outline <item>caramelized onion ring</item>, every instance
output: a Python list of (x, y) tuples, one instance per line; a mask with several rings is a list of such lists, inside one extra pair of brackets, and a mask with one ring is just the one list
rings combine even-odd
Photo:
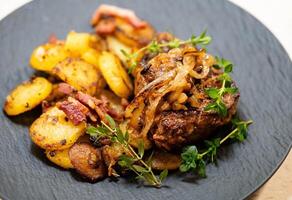
[(189, 74), (194, 78), (198, 79), (202, 79), (206, 77), (208, 74), (210, 69), (211, 68), (207, 66), (203, 66), (202, 69), (201, 73), (196, 72), (195, 70), (191, 70)]
[[(193, 69), (191, 70), (190, 70), (189, 74), (194, 78), (198, 79), (202, 79), (206, 77), (208, 75), (210, 68), (209, 66), (202, 66), (202, 70), (201, 73), (199, 73)], [(183, 63), (187, 65), (190, 65), (194, 67), (196, 65), (196, 61), (194, 55), (193, 57), (193, 53), (189, 53), (185, 55), (183, 59)]]

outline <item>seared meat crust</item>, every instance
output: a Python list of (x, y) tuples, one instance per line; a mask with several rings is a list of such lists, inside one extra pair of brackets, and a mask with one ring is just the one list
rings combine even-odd
[(155, 120), (155, 125), (151, 128), (150, 134), (153, 140), (158, 147), (168, 150), (179, 148), (186, 144), (190, 144), (202, 139), (205, 139), (213, 132), (219, 127), (229, 123), (232, 117), (236, 112), (236, 107), (238, 99), (238, 96), (233, 99), (232, 106), (228, 110), (228, 115), (225, 117), (221, 117), (215, 113), (208, 113), (201, 110), (197, 110), (165, 111), (158, 115)]

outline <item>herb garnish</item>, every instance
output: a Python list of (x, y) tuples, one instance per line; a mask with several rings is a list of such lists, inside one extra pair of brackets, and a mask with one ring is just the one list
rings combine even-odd
[(216, 64), (212, 66), (216, 69), (222, 69), (223, 73), (218, 77), (218, 80), (220, 80), (222, 84), (221, 88), (215, 88), (213, 87), (205, 89), (205, 92), (213, 101), (210, 103), (205, 107), (205, 111), (210, 111), (210, 110), (214, 111), (220, 115), (220, 116), (225, 117), (227, 114), (227, 110), (226, 106), (223, 101), (223, 97), (226, 93), (233, 94), (237, 93), (238, 89), (234, 87), (231, 86), (232, 80), (232, 79), (229, 74), (231, 73), (233, 69), (233, 65), (230, 61), (223, 58), (221, 58), (215, 57), (217, 62), (216, 63)]
[(119, 127), (112, 118), (108, 115), (106, 115), (107, 124), (102, 120), (100, 125), (96, 127), (90, 125), (86, 131), (90, 136), (95, 138), (98, 140), (105, 137), (109, 138), (112, 142), (116, 142), (120, 144), (124, 149), (127, 154), (121, 155), (119, 159), (118, 164), (123, 168), (134, 172), (138, 176), (135, 178), (139, 179), (152, 186), (159, 187), (161, 186), (162, 182), (168, 175), (168, 171), (164, 170), (160, 173), (159, 177), (154, 174), (151, 167), (151, 158), (146, 161), (143, 160), (144, 154), (144, 145), (142, 141), (138, 144), (138, 149), (137, 153), (129, 143), (129, 135), (127, 131), (124, 134)]
[(198, 36), (192, 35), (190, 39), (184, 41), (177, 39), (176, 38), (171, 41), (164, 43), (159, 43), (155, 40), (150, 43), (146, 46), (141, 48), (135, 52), (131, 54), (128, 53), (123, 50), (120, 51), (124, 54), (126, 58), (129, 65), (129, 73), (133, 73), (132, 72), (137, 66), (137, 59), (140, 53), (145, 52), (145, 51), (151, 53), (157, 54), (157, 53), (161, 52), (163, 47), (176, 48), (177, 48), (182, 45), (188, 44), (192, 44), (194, 46), (198, 45), (202, 45), (204, 46), (210, 43), (212, 39), (210, 36), (206, 36), (206, 31), (205, 31)]
[(211, 140), (206, 140), (205, 142), (206, 146), (205, 150), (200, 152), (195, 145), (189, 146), (185, 149), (181, 155), (182, 161), (181, 165), (180, 166), (180, 172), (194, 171), (198, 173), (201, 177), (205, 177), (206, 176), (205, 167), (207, 162), (216, 163), (216, 158), (218, 149), (220, 146), (222, 144), (229, 139), (233, 139), (237, 141), (241, 142), (246, 138), (247, 134), (247, 128), (252, 122), (251, 120), (247, 121), (241, 121), (237, 118), (236, 118), (232, 120), (232, 122), (234, 129), (228, 135), (221, 139), (219, 138), (215, 138)]

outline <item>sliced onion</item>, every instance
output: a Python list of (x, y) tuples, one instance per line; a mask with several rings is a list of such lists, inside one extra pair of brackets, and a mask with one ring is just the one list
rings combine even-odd
[[(176, 62), (176, 67), (162, 76), (156, 79), (147, 85), (138, 93), (134, 99), (126, 109), (126, 117), (131, 117), (131, 115), (139, 106), (140, 102), (146, 102), (144, 107), (144, 111), (138, 113), (143, 113), (143, 117), (145, 124), (141, 130), (136, 130), (129, 124), (128, 129), (130, 129), (129, 133), (131, 138), (135, 138), (136, 141), (143, 138), (144, 144), (144, 148), (148, 150), (151, 146), (151, 143), (147, 136), (147, 135), (153, 124), (157, 108), (163, 97), (170, 92), (182, 90), (186, 87), (187, 83), (187, 79), (189, 74), (195, 66), (195, 60), (193, 55), (189, 55), (186, 53), (183, 59), (183, 63), (179, 62)], [(137, 141), (130, 144), (137, 147)]]
[(203, 66), (202, 69), (201, 73), (196, 72), (195, 70), (191, 70), (189, 74), (191, 74), (189, 75), (196, 79), (202, 79), (206, 77), (209, 73), (210, 69), (211, 68), (207, 66)]

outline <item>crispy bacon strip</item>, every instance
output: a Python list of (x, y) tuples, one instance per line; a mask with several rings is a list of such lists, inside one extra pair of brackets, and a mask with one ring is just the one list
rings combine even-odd
[(90, 115), (89, 114), (89, 109), (85, 106), (75, 99), (71, 97), (68, 97), (68, 100), (62, 101), (64, 102), (57, 103), (57, 107), (64, 112), (69, 119), (69, 120), (73, 122), (74, 125), (77, 125), (84, 121), (86, 121), (86, 116)]
[(82, 92), (76, 91), (73, 87), (66, 83), (60, 83), (56, 88), (50, 99), (47, 101), (43, 101), (43, 110), (45, 110), (51, 105), (49, 101), (53, 102), (62, 99), (67, 96), (68, 98), (67, 100), (63, 101), (57, 103), (58, 108), (64, 111), (66, 115), (75, 125), (81, 123), (82, 121), (86, 121), (87, 116), (91, 121), (96, 122), (98, 118), (101, 120), (105, 120), (105, 115), (108, 114), (118, 121), (122, 120), (123, 114), (116, 112), (110, 105), (108, 99), (104, 96), (102, 96), (98, 99)]
[(115, 6), (104, 4), (103, 4), (98, 7), (98, 8), (94, 13), (92, 17), (91, 22), (92, 26), (94, 26), (98, 23), (102, 16), (112, 16), (119, 17), (125, 19), (132, 25), (136, 28), (142, 28), (146, 26), (148, 24), (145, 22), (138, 18), (132, 10), (121, 8)]
[(59, 83), (58, 86), (57, 90), (58, 92), (63, 94), (68, 95), (72, 94), (74, 92), (74, 88), (68, 84), (66, 83)]
[(105, 96), (101, 96), (101, 99), (98, 99), (89, 95), (79, 91), (74, 97), (82, 103), (86, 105), (90, 108), (96, 111), (96, 112), (102, 121), (103, 120), (105, 119), (105, 114), (108, 114), (117, 120), (121, 120), (122, 119), (122, 115), (111, 108), (107, 99)]
[(97, 99), (96, 98), (79, 91), (74, 97), (82, 103), (86, 105), (90, 108), (96, 111), (96, 112), (102, 121), (103, 119), (104, 121), (105, 117), (106, 110), (104, 110), (98, 106), (102, 104), (101, 100)]

